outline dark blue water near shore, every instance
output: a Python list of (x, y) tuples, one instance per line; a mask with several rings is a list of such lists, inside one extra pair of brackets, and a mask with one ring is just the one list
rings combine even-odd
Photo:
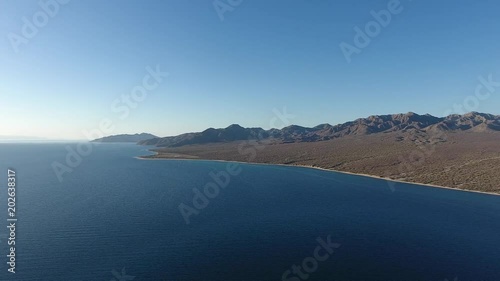
[[(16, 274), (7, 273), (7, 248), (5, 237), (0, 238), (0, 280), (94, 281), (129, 280), (121, 275), (122, 269), (136, 280), (247, 280), (282, 280), (282, 274), (294, 265), (302, 265), (304, 258), (311, 257), (318, 244), (317, 239), (329, 237), (340, 246), (308, 276), (308, 280), (374, 281), (429, 280), (500, 280), (500, 197), (397, 183), (394, 191), (382, 180), (296, 167), (253, 165), (241, 165), (241, 173), (232, 177), (227, 187), (186, 224), (178, 209), (180, 202), (192, 206), (193, 188), (203, 189), (203, 185), (214, 181), (208, 173), (226, 170), (226, 163), (206, 161), (155, 161), (137, 160), (134, 156), (147, 154), (146, 148), (127, 144), (104, 144), (95, 146), (92, 153), (84, 158), (81, 164), (59, 182), (51, 166), (54, 160), (65, 164), (65, 144), (0, 144), (0, 214), (7, 214), (5, 169), (12, 166), (17, 172), (18, 181), (17, 202), (17, 254)], [(6, 235), (6, 226), (0, 228), (0, 235)], [(290, 280), (303, 280), (291, 273)], [(7, 225), (3, 215), (1, 223)]]

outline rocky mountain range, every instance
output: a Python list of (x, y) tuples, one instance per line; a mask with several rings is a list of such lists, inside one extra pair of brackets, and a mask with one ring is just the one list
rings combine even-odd
[(496, 115), (474, 112), (461, 115), (451, 115), (444, 117), (436, 117), (428, 114), (422, 115), (410, 112), (405, 114), (381, 115), (375, 115), (336, 125), (322, 124), (311, 128), (293, 125), (280, 129), (244, 128), (236, 124), (231, 125), (226, 128), (215, 129), (210, 127), (202, 132), (181, 134), (177, 136), (158, 138), (158, 137), (140, 141), (139, 144), (146, 145), (152, 145), (160, 147), (177, 147), (187, 145), (228, 142), (242, 140), (267, 140), (279, 143), (310, 142), (323, 141), (350, 135), (366, 135), (390, 132), (400, 132), (400, 139), (416, 134), (424, 135), (437, 132), (460, 131), (482, 132), (491, 131), (500, 131), (500, 116)]

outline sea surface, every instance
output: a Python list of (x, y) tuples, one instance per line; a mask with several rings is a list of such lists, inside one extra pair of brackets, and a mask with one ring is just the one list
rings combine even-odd
[[(57, 143), (15, 144), (1, 143), (0, 148), (0, 215), (0, 263), (0, 280), (94, 281), (155, 280), (229, 280), (234, 281), (283, 280), (393, 281), (416, 280), (437, 281), (500, 280), (500, 196), (489, 195), (398, 183), (393, 188), (384, 180), (298, 167), (244, 164), (229, 164), (224, 162), (185, 160), (141, 160), (134, 157), (149, 154), (147, 147), (130, 144), (101, 144), (92, 146), (92, 151), (78, 161), (69, 157), (67, 149), (76, 150), (76, 144)], [(7, 168), (15, 169), (17, 179), (16, 208), (16, 274), (7, 272)], [(60, 181), (54, 171), (53, 163), (60, 163), (68, 168)], [(179, 204), (192, 211), (188, 224), (179, 209)], [(230, 176), (225, 188), (214, 179), (214, 174), (227, 183), (224, 172)], [(208, 184), (210, 198), (200, 194)], [(318, 240), (331, 245), (327, 251)]]

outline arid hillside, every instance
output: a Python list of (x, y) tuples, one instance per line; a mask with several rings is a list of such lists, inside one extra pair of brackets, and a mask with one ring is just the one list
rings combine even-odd
[(424, 135), (436, 135), (442, 132), (461, 132), (465, 131), (476, 132), (500, 132), (500, 116), (489, 114), (473, 112), (462, 115), (451, 115), (444, 117), (435, 117), (429, 114), (421, 115), (409, 112), (404, 114), (380, 115), (374, 115), (337, 125), (321, 124), (311, 128), (295, 125), (291, 125), (281, 129), (244, 128), (236, 124), (231, 125), (226, 128), (209, 128), (201, 132), (183, 134), (176, 136), (149, 139), (141, 141), (140, 144), (162, 147), (177, 147), (187, 145), (218, 143), (225, 143), (234, 141), (249, 140), (269, 141), (275, 143), (315, 142), (324, 141), (351, 136), (368, 135), (394, 132), (398, 132), (401, 138), (411, 138)]
[[(147, 158), (190, 158), (298, 165), (306, 165), (341, 171), (366, 174), (417, 183), (423, 183), (455, 188), (500, 193), (500, 132), (493, 130), (444, 130), (435, 128), (426, 132), (415, 130), (413, 132), (401, 131), (354, 135), (349, 135), (329, 140), (308, 142), (278, 143), (271, 140), (250, 140), (161, 148), (157, 150), (158, 154)], [(446, 123), (435, 125), (452, 126)]]

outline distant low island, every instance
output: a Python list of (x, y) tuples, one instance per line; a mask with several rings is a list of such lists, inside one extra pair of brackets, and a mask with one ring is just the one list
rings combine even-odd
[(156, 155), (141, 157), (147, 159), (201, 159), (309, 166), (345, 172), (368, 175), (408, 182), (487, 192), (500, 193), (500, 122), (500, 116), (496, 115), (474, 112), (461, 115), (451, 115), (444, 117), (436, 117), (428, 114), (423, 115), (410, 112), (405, 114), (379, 115), (372, 116), (337, 125), (323, 124), (310, 128), (293, 125), (280, 129), (244, 128), (236, 124), (220, 129), (210, 128), (202, 132), (184, 134), (177, 136), (160, 138), (156, 137), (138, 141), (138, 144), (157, 146)]
[(139, 134), (126, 134), (114, 135), (96, 139), (91, 141), (94, 142), (130, 142), (135, 143), (146, 140), (150, 139), (157, 138), (157, 136), (147, 133), (141, 133)]

